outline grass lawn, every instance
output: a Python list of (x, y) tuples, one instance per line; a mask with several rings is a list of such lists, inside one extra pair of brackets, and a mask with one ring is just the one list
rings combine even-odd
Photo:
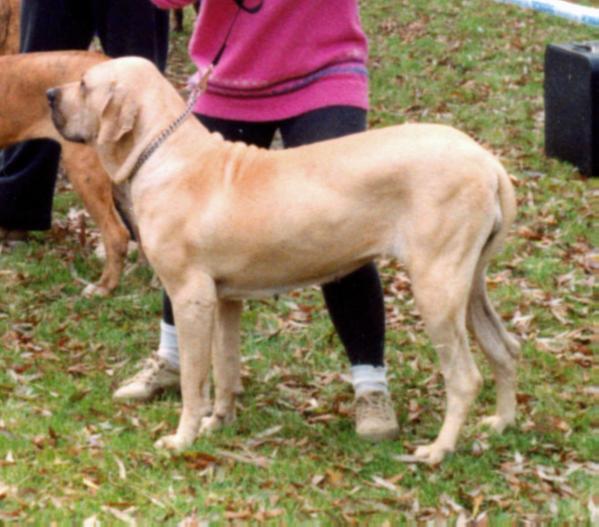
[[(71, 525), (212, 525), (236, 523), (299, 525), (397, 525), (432, 522), (478, 525), (590, 525), (599, 518), (597, 407), (599, 388), (593, 344), (593, 276), (597, 271), (597, 231), (592, 229), (592, 207), (598, 184), (583, 179), (572, 166), (543, 156), (543, 59), (546, 44), (599, 38), (599, 30), (484, 0), (373, 0), (361, 2), (363, 21), (371, 42), (371, 126), (377, 127), (409, 120), (448, 123), (465, 130), (496, 152), (517, 180), (519, 215), (506, 247), (489, 272), (489, 291), (499, 312), (523, 342), (518, 391), (519, 415), (517, 426), (498, 436), (476, 425), (495, 400), (487, 366), (479, 361), (487, 380), (455, 452), (436, 468), (406, 463), (402, 457), (437, 435), (444, 407), (444, 391), (437, 360), (413, 305), (407, 279), (393, 263), (382, 262), (381, 271), (388, 300), (387, 358), (393, 396), (402, 429), (400, 440), (372, 446), (357, 439), (353, 430), (347, 360), (325, 312), (319, 290), (315, 288), (247, 305), (243, 321), (243, 371), (245, 388), (237, 423), (208, 439), (199, 439), (187, 453), (173, 456), (154, 450), (153, 441), (176, 426), (181, 403), (177, 394), (167, 394), (152, 404), (113, 404), (110, 393), (156, 345), (162, 298), (149, 270), (131, 258), (120, 288), (109, 299), (83, 299), (77, 277), (91, 281), (99, 276), (102, 263), (93, 256), (94, 232), (90, 221), (84, 237), (80, 227), (81, 204), (67, 185), (56, 194), (53, 231), (35, 234), (30, 243), (0, 250), (0, 524)], [(179, 85), (188, 71), (184, 36), (174, 36), (170, 76)]]

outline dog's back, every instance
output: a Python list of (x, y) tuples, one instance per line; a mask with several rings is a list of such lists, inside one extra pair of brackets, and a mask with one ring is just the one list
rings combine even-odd
[(20, 0), (0, 0), (0, 55), (13, 54), (18, 53), (19, 49), (20, 14)]
[(89, 67), (107, 59), (106, 55), (83, 51), (59, 51), (57, 52), (44, 52), (10, 55), (0, 57), (0, 93), (6, 94), (1, 101), (0, 122), (0, 148), (25, 140), (48, 137), (64, 142), (55, 130), (50, 120), (50, 114), (45, 95), (48, 89), (59, 84), (78, 80)]

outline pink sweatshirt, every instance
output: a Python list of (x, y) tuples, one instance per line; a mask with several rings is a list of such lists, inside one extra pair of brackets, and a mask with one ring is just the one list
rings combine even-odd
[[(254, 15), (241, 10), (234, 24), (223, 55), (211, 76), (207, 92), (199, 97), (194, 111), (213, 117), (246, 121), (267, 121), (284, 119), (326, 106), (345, 105), (368, 109), (367, 42), (361, 27), (356, 0), (264, 0), (262, 9)], [(190, 56), (200, 72), (212, 61), (220, 48), (239, 8), (233, 0), (203, 0), (189, 45)], [(160, 8), (177, 8), (190, 4), (194, 0), (150, 0)], [(257, 0), (245, 0), (247, 7), (256, 5)]]

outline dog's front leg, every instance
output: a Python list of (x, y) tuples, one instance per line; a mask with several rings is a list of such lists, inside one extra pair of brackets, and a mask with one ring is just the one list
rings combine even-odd
[(191, 445), (196, 438), (203, 415), (204, 401), (202, 389), (208, 381), (211, 363), (211, 347), (215, 313), (217, 305), (216, 290), (213, 280), (207, 275), (202, 274), (193, 278), (176, 291), (167, 290), (172, 299), (179, 343), (182, 404), (182, 411), (176, 434), (164, 437), (156, 443), (157, 447), (181, 451)]
[(207, 434), (222, 427), (223, 425), (231, 423), (235, 418), (235, 395), (241, 392), (240, 357), (240, 320), (242, 309), (242, 302), (236, 301), (221, 300), (218, 304), (215, 322), (212, 352), (212, 357), (214, 368), (215, 394), (215, 403), (212, 415), (204, 418), (201, 425), (200, 434)]

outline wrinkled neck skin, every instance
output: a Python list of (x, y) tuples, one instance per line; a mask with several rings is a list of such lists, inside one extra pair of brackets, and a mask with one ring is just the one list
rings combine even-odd
[(118, 142), (96, 145), (97, 152), (104, 167), (118, 186), (131, 179), (139, 180), (145, 174), (154, 172), (157, 158), (161, 160), (160, 167), (161, 173), (165, 174), (168, 170), (169, 163), (165, 162), (165, 151), (169, 157), (176, 156), (179, 150), (184, 149), (189, 153), (188, 144), (191, 140), (194, 145), (193, 150), (199, 150), (204, 142), (205, 137), (211, 137), (210, 133), (191, 115), (158, 147), (134, 175), (131, 171), (142, 153), (153, 140), (157, 137), (186, 110), (182, 100), (180, 105), (168, 109), (158, 106), (153, 108), (143, 107), (140, 112), (133, 130), (122, 137)]
[[(183, 165), (195, 162), (188, 158), (189, 142), (193, 143), (193, 148), (201, 159), (202, 145), (208, 146), (221, 141), (220, 137), (210, 133), (191, 115), (160, 145), (135, 174), (130, 172), (143, 150), (184, 111), (184, 106), (180, 112), (143, 109), (139, 116), (135, 128), (116, 143), (95, 146), (102, 164), (113, 180), (119, 174), (128, 172), (128, 177), (120, 183), (114, 183), (113, 188), (115, 197), (133, 228), (139, 241), (140, 239), (139, 228), (132, 201), (132, 188), (141, 189), (151, 186), (161, 185), (164, 180), (177, 175), (180, 171), (180, 163), (172, 162), (178, 159), (183, 159)], [(185, 150), (180, 157), (177, 152)], [(157, 122), (164, 125), (156, 126)], [(165, 113), (169, 118), (165, 120)], [(202, 168), (198, 166), (198, 173)]]
[(177, 102), (170, 109), (160, 102), (162, 98), (157, 94), (147, 93), (145, 100), (158, 101), (152, 104), (140, 104), (133, 128), (118, 141), (95, 145), (102, 163), (113, 180), (118, 184), (122, 180), (127, 179), (136, 161), (145, 148), (184, 111), (184, 102), (177, 96), (172, 99)]

